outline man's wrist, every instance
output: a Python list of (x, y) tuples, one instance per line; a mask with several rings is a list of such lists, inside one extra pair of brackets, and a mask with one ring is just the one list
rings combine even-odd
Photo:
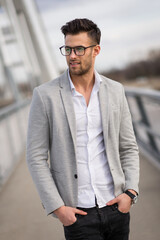
[(58, 218), (58, 216), (63, 209), (64, 208), (66, 207), (64, 206), (62, 206), (52, 212), (57, 216)]
[(138, 195), (137, 192), (131, 189), (129, 189), (124, 192), (124, 193), (128, 195), (131, 199), (132, 203), (132, 205), (136, 203), (138, 199)]
[(127, 189), (128, 191), (135, 195), (139, 195), (138, 194), (135, 190), (131, 189)]

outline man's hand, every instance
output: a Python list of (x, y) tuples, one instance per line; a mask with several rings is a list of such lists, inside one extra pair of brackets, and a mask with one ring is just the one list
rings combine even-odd
[(118, 210), (123, 213), (126, 213), (130, 211), (131, 205), (131, 201), (132, 203), (131, 199), (127, 194), (123, 193), (124, 194), (121, 194), (117, 197), (110, 201), (105, 205), (109, 205), (108, 206), (115, 204), (116, 202), (118, 205)]
[(77, 218), (76, 220), (75, 214), (86, 215), (87, 215), (87, 213), (81, 210), (75, 208), (64, 206), (63, 206), (59, 208), (54, 211), (54, 212), (59, 219), (62, 223), (64, 226), (68, 226), (71, 225), (76, 222)]

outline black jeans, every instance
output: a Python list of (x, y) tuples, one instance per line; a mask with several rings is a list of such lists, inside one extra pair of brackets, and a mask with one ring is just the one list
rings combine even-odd
[(114, 204), (114, 205), (101, 208), (97, 208), (97, 207), (86, 209), (82, 208), (78, 208), (87, 212), (88, 214), (84, 216), (82, 215), (76, 214), (77, 221), (73, 224), (69, 226), (64, 226), (64, 231), (66, 239), (67, 240), (128, 240), (129, 234), (129, 230), (130, 214), (128, 213), (123, 213), (118, 210), (117, 204)]

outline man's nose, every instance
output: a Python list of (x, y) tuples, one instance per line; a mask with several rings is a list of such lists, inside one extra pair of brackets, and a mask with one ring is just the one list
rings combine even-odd
[(76, 50), (72, 49), (71, 50), (70, 58), (75, 58), (76, 56), (75, 51)]

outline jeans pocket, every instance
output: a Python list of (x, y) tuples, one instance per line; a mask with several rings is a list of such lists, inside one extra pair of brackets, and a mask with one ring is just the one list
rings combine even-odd
[(122, 215), (128, 215), (129, 213), (130, 212), (125, 213), (120, 211), (118, 208), (118, 204), (115, 204), (115, 208), (118, 213)]
[(76, 220), (73, 224), (66, 226), (63, 227), (65, 228), (71, 228), (75, 226), (77, 224), (78, 220), (78, 214), (75, 214)]

